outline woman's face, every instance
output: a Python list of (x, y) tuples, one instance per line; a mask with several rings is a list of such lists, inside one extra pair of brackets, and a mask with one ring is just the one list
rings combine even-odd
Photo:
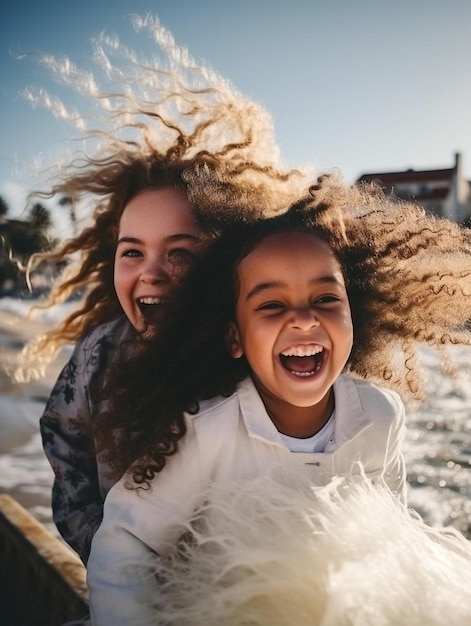
[(184, 193), (172, 188), (149, 188), (140, 192), (129, 201), (124, 210), (120, 220), (114, 267), (114, 285), (118, 299), (124, 312), (134, 327), (140, 332), (153, 334), (158, 328), (170, 292), (177, 283), (199, 253), (201, 246), (202, 234), (194, 218), (192, 210)]

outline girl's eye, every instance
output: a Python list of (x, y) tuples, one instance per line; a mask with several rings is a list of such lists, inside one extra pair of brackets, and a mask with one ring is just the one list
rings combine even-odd
[(176, 248), (169, 251), (168, 256), (169, 258), (179, 262), (186, 262), (193, 261), (197, 257), (197, 253), (195, 251), (185, 248)]
[(329, 304), (334, 302), (338, 302), (339, 300), (338, 296), (337, 296), (330, 294), (329, 295), (325, 295), (320, 297), (316, 299), (314, 303), (317, 304)]
[(122, 251), (121, 256), (122, 257), (139, 257), (143, 256), (142, 252), (140, 250), (134, 249), (126, 249)]
[(258, 307), (258, 310), (277, 310), (283, 308), (283, 304), (279, 302), (266, 302), (268, 303), (264, 303)]

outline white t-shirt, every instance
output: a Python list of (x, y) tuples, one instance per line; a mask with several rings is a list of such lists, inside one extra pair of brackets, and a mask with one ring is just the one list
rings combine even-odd
[(300, 452), (305, 453), (311, 453), (324, 452), (328, 443), (333, 440), (335, 426), (334, 411), (326, 423), (320, 430), (310, 437), (304, 438), (296, 438), (280, 433), (281, 438), (291, 452), (296, 453)]

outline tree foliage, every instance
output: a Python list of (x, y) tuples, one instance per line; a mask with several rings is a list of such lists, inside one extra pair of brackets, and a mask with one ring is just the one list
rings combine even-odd
[(6, 293), (16, 292), (25, 286), (24, 274), (22, 268), (32, 254), (50, 249), (51, 243), (48, 232), (52, 224), (50, 211), (39, 202), (35, 203), (30, 209), (25, 220), (7, 219), (9, 208), (5, 200), (0, 196), (0, 236), (0, 296)]
[(8, 212), (8, 208), (9, 208), (6, 202), (2, 196), (0, 196), (0, 219), (5, 216)]

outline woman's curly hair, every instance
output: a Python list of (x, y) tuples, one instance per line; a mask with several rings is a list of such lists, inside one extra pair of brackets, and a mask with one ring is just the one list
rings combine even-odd
[[(98, 325), (120, 314), (121, 309), (113, 287), (113, 264), (120, 217), (130, 199), (145, 187), (173, 187), (185, 193), (202, 229), (213, 237), (234, 220), (243, 219), (252, 211), (267, 214), (279, 211), (297, 195), (303, 182), (303, 173), (280, 166), (270, 116), (261, 106), (243, 96), (231, 85), (208, 67), (196, 63), (185, 50), (177, 46), (169, 33), (152, 16), (144, 19), (134, 17), (135, 29), (148, 31), (163, 52), (163, 60), (144, 61), (117, 40), (102, 33), (95, 43), (94, 59), (98, 69), (94, 74), (78, 69), (69, 60), (43, 56), (39, 59), (60, 83), (73, 90), (78, 98), (87, 98), (86, 108), (93, 102), (95, 109), (93, 121), (42, 91), (26, 93), (32, 102), (46, 107), (54, 114), (75, 124), (83, 140), (91, 144), (93, 152), (72, 158), (54, 168), (48, 190), (37, 190), (32, 195), (45, 198), (64, 197), (78, 206), (84, 204), (91, 219), (83, 230), (48, 253), (32, 256), (28, 269), (29, 276), (45, 263), (66, 266), (54, 283), (47, 300), (35, 309), (57, 305), (75, 296), (81, 297), (78, 307), (58, 326), (26, 346), (16, 373), (17, 380), (39, 376), (64, 344), (77, 341)], [(101, 76), (103, 86), (99, 85), (97, 76)]]
[(295, 231), (315, 233), (332, 247), (344, 272), (354, 327), (354, 345), (345, 370), (353, 375), (368, 378), (420, 399), (421, 385), (419, 350), (424, 344), (439, 348), (448, 343), (470, 344), (471, 246), (470, 231), (449, 221), (432, 216), (413, 204), (399, 202), (387, 197), (375, 186), (347, 186), (334, 177), (324, 176), (303, 197), (283, 214), (270, 218), (250, 220), (233, 226), (209, 247), (188, 275), (175, 297), (159, 337), (138, 345), (134, 357), (117, 368), (105, 391), (109, 409), (97, 418), (97, 441), (118, 476), (128, 468), (136, 485), (147, 485), (165, 465), (167, 456), (175, 453), (185, 432), (184, 412), (195, 413), (202, 400), (233, 393), (238, 383), (250, 373), (246, 359), (233, 359), (226, 346), (226, 331), (234, 315), (238, 289), (237, 270), (239, 262), (263, 239), (272, 233)]

